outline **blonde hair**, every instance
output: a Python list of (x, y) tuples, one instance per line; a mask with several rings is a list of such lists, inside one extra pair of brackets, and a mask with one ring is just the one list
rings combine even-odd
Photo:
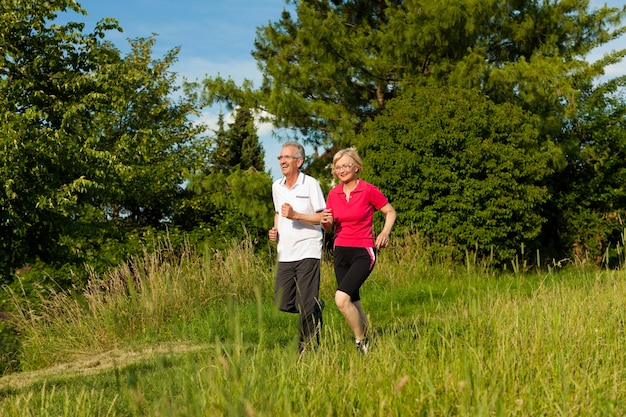
[(358, 169), (358, 173), (363, 171), (363, 164), (362, 160), (357, 151), (355, 147), (351, 147), (340, 150), (335, 154), (333, 158), (332, 169), (332, 173), (334, 177), (338, 178), (334, 168), (338, 160), (345, 156), (349, 156), (354, 162), (354, 167)]

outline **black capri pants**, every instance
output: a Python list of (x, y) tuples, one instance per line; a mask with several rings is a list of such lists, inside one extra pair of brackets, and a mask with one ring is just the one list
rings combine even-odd
[(376, 260), (376, 250), (372, 247), (366, 248), (337, 246), (334, 249), (334, 267), (337, 284), (337, 290), (347, 293), (351, 298), (351, 302), (360, 301), (360, 288), (369, 276), (375, 266)]

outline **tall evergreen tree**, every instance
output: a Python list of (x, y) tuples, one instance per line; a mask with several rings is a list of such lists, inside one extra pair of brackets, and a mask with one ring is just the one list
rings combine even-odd
[(545, 118), (544, 131), (552, 133), (559, 131), (563, 117), (575, 111), (581, 90), (590, 81), (602, 74), (605, 64), (622, 60), (626, 50), (617, 51), (596, 64), (584, 61), (591, 50), (619, 37), (626, 29), (619, 24), (626, 10), (606, 7), (591, 11), (588, 0), (562, 0), (549, 2), (534, 0), (460, 0), (441, 2), (422, 0), (303, 0), (290, 2), (293, 9), (284, 11), (279, 21), (259, 28), (253, 54), (263, 73), (263, 83), (257, 91), (246, 81), (240, 88), (230, 80), (209, 77), (203, 84), (206, 102), (224, 100), (267, 111), (276, 126), (297, 129), (310, 143), (349, 143), (351, 135), (359, 132), (363, 123), (378, 114), (389, 100), (406, 88), (423, 85), (428, 81), (464, 88), (479, 88), (497, 103), (512, 102)]
[(221, 111), (218, 117), (218, 127), (215, 133), (215, 146), (210, 150), (209, 165), (210, 163), (209, 171), (214, 172), (228, 171), (231, 167), (230, 158), (230, 150), (228, 134), (225, 128), (224, 114)]
[(259, 140), (254, 123), (254, 118), (250, 109), (246, 108), (240, 108), (236, 110), (234, 123), (230, 125), (228, 133), (229, 149), (230, 153), (230, 166), (239, 168), (245, 170), (252, 168), (260, 172), (264, 172), (264, 152)]
[(211, 241), (213, 246), (231, 238), (258, 237), (265, 234), (271, 218), (271, 201), (269, 191), (271, 184), (270, 176), (264, 170), (264, 153), (254, 126), (254, 119), (250, 110), (246, 108), (238, 108), (235, 114), (235, 119), (226, 131), (223, 115), (220, 114), (214, 145), (210, 151), (209, 166), (197, 171), (189, 178), (187, 189), (190, 195), (183, 203), (175, 219), (177, 223), (184, 224), (187, 230), (206, 231), (205, 239)]

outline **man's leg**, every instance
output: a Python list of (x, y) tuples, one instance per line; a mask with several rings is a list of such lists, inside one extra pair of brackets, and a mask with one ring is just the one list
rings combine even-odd
[(321, 307), (319, 299), (320, 275), (320, 259), (304, 259), (298, 263), (296, 270), (296, 281), (297, 285), (296, 296), (296, 303), (300, 312), (299, 333), (299, 339), (301, 348), (313, 343), (319, 343), (319, 331), (321, 327), (321, 311)]
[(295, 278), (297, 262), (279, 262), (278, 264), (276, 276), (274, 296), (275, 304), (280, 311), (292, 313), (298, 313), (299, 311), (296, 302), (296, 297), (297, 291)]

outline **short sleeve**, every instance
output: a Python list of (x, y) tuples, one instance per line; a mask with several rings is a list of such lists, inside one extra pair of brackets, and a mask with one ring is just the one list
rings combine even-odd
[(322, 211), (326, 208), (326, 204), (322, 190), (317, 180), (313, 179), (314, 183), (311, 190), (311, 203), (314, 212), (318, 212)]
[(272, 198), (274, 206), (275, 213), (279, 213), (279, 205), (280, 205), (278, 196), (278, 192), (277, 187), (278, 187), (278, 183), (276, 180), (272, 185)]
[(370, 201), (374, 207), (378, 210), (379, 210), (383, 207), (388, 203), (388, 200), (384, 195), (376, 186), (372, 185), (371, 184), (370, 193)]

